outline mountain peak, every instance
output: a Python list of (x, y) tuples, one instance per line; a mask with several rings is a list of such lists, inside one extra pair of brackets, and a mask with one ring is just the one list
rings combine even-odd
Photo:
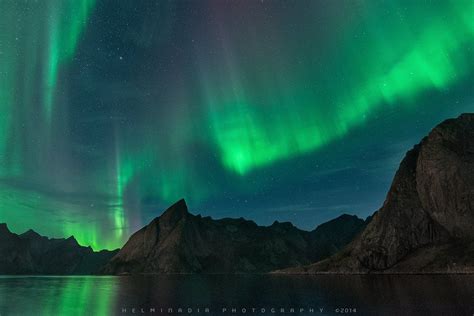
[(344, 213), (335, 218), (332, 219), (317, 226), (316, 229), (321, 229), (325, 227), (332, 227), (335, 225), (347, 224), (354, 223), (363, 223), (364, 221), (365, 220), (361, 219), (355, 215), (351, 215)]
[(166, 210), (159, 218), (161, 220), (167, 222), (176, 222), (185, 217), (189, 215), (188, 209), (186, 203), (184, 199), (181, 199), (175, 203)]
[(463, 113), (461, 114), (460, 114), (458, 119), (463, 120), (474, 120), (474, 114), (472, 113)]
[(38, 233), (32, 229), (29, 229), (29, 230), (19, 236), (22, 237), (31, 239), (36, 238), (40, 238), (44, 237), (42, 236)]
[(64, 239), (66, 244), (73, 246), (80, 246), (76, 239), (72, 234), (71, 236), (65, 239)]
[(6, 223), (0, 223), (0, 233), (4, 232), (9, 233), (11, 233)]
[(290, 222), (280, 222), (276, 220), (275, 220), (271, 226), (269, 227), (284, 229), (288, 230), (294, 228), (295, 226)]

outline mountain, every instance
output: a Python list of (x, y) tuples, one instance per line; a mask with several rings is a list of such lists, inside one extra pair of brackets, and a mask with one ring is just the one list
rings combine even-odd
[(119, 251), (105, 251), (95, 252), (89, 247), (84, 247), (79, 245), (73, 236), (66, 239), (50, 239), (39, 234), (32, 230), (19, 235), (11, 232), (5, 223), (0, 223), (0, 274), (32, 274), (55, 275), (92, 274), (98, 273), (100, 269), (109, 260)]
[(317, 261), (328, 257), (336, 253), (350, 243), (357, 234), (362, 231), (371, 219), (370, 217), (365, 221), (362, 220), (354, 215), (343, 214), (339, 217), (322, 224), (310, 233), (310, 239), (311, 241), (310, 248), (315, 250), (313, 258)]
[(335, 253), (353, 239), (365, 226), (365, 222), (355, 216), (344, 215), (320, 226), (312, 232), (303, 231), (288, 223), (275, 222), (269, 227), (257, 226), (254, 222), (242, 219), (224, 219), (216, 220), (190, 214), (184, 200), (180, 200), (169, 208), (160, 216), (132, 235), (125, 245), (116, 256), (112, 258), (102, 271), (105, 274), (168, 273), (246, 273), (250, 272), (259, 273), (292, 266), (304, 265)]
[(408, 152), (399, 167), (383, 205), (360, 235), (344, 249), (330, 258), (305, 267), (298, 267), (280, 271), (287, 273), (318, 273), (325, 272), (348, 273), (419, 273), (474, 272), (474, 113), (462, 115), (455, 119), (447, 120), (437, 126), (421, 142)]

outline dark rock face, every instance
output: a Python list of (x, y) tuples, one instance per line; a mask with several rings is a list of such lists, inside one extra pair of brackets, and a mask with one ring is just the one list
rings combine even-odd
[(0, 225), (0, 274), (11, 274), (20, 273), (23, 271), (32, 271), (32, 259), (31, 255), (24, 245), (24, 241), (17, 235), (10, 232), (6, 224), (2, 223)]
[(118, 251), (107, 251), (95, 252), (89, 247), (80, 246), (73, 236), (66, 239), (50, 239), (39, 234), (31, 230), (19, 235), (10, 232), (6, 224), (0, 224), (0, 274), (38, 274), (59, 275), (82, 274), (91, 274), (98, 273), (100, 269), (109, 259), (115, 255)]
[(447, 120), (436, 127), (422, 142), (407, 153), (396, 174), (383, 206), (374, 216), (371, 222), (362, 233), (345, 249), (331, 258), (304, 268), (291, 269), (286, 272), (298, 272), (317, 273), (326, 271), (332, 272), (459, 272), (474, 271), (474, 114), (463, 114), (459, 118)]
[(337, 218), (320, 225), (314, 231), (310, 232), (311, 241), (310, 248), (315, 251), (314, 256), (315, 261), (326, 258), (334, 254), (352, 241), (354, 237), (364, 229), (368, 222), (362, 220), (354, 215), (348, 215), (344, 214)]
[[(254, 222), (242, 219), (228, 219), (214, 220), (209, 217), (196, 216), (189, 213), (185, 201), (181, 199), (148, 225), (132, 235), (125, 245), (103, 270), (104, 274), (143, 273), (231, 273), (266, 272), (285, 267), (304, 265), (332, 254), (348, 243), (351, 239), (365, 227), (365, 222), (357, 217), (346, 215), (320, 226), (312, 232), (301, 231), (289, 223), (275, 223), (268, 227), (257, 226)], [(349, 228), (342, 232), (342, 227)]]
[(455, 238), (474, 238), (474, 114), (465, 114), (458, 119), (444, 122), (431, 132), (427, 139), (423, 140), (416, 169), (417, 177), (416, 187), (423, 207), (429, 212), (431, 217), (445, 229)]

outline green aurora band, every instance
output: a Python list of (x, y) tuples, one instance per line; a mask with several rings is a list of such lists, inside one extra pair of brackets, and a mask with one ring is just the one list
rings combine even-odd
[[(198, 104), (183, 110), (171, 108), (165, 117), (168, 125), (160, 126), (155, 112), (139, 119), (140, 128), (124, 128), (114, 125), (105, 161), (90, 163), (79, 177), (91, 190), (106, 197), (106, 204), (94, 206), (85, 212), (79, 204), (54, 201), (44, 194), (0, 185), (0, 222), (5, 221), (17, 232), (33, 227), (42, 233), (54, 236), (74, 236), (82, 245), (90, 245), (95, 249), (120, 247), (131, 232), (128, 228), (142, 225), (140, 215), (141, 199), (148, 196), (168, 204), (184, 196), (191, 205), (219, 195), (219, 183), (214, 183), (192, 152), (196, 139), (215, 154), (216, 168), (224, 173), (233, 186), (253, 189), (246, 181), (253, 173), (317, 151), (341, 139), (385, 110), (397, 107), (417, 107), (420, 99), (426, 94), (444, 90), (462, 83), (463, 79), (473, 75), (474, 25), (474, 2), (470, 0), (458, 1), (445, 1), (435, 6), (413, 1), (399, 6), (408, 8), (400, 19), (396, 14), (384, 15), (384, 6), (376, 1), (365, 3), (365, 13), (350, 21), (341, 22), (341, 31), (334, 30), (332, 42), (318, 51), (299, 51), (287, 42), (292, 36), (282, 35), (279, 43), (281, 54), (273, 55), (274, 46), (261, 44), (262, 34), (248, 34), (242, 43), (226, 32), (227, 21), (221, 21), (223, 41), (216, 41), (216, 58), (210, 61), (197, 49), (193, 66), (195, 77), (182, 78), (183, 84), (169, 95), (175, 104)], [(72, 194), (80, 191), (69, 179), (76, 175), (63, 172), (49, 173), (41, 167), (58, 155), (73, 165), (75, 161), (66, 144), (70, 140), (64, 135), (69, 123), (69, 107), (57, 87), (68, 78), (61, 72), (72, 64), (81, 42), (87, 34), (88, 22), (96, 7), (96, 0), (51, 0), (43, 2), (0, 0), (0, 179), (32, 179), (42, 184), (43, 179), (52, 179), (51, 191), (62, 190)], [(309, 43), (313, 42), (312, 31), (319, 25), (315, 22), (302, 36)], [(38, 220), (49, 215), (47, 210), (60, 210), (65, 212), (48, 221)], [(314, 0), (314, 11), (318, 10), (318, 3)], [(396, 7), (398, 1), (385, 5)], [(206, 30), (214, 35), (215, 30)]]
[[(71, 1), (54, 0), (41, 3), (30, 1), (0, 1), (2, 16), (0, 39), (2, 56), (0, 62), (0, 175), (18, 175), (22, 172), (21, 160), (21, 146), (28, 145), (17, 142), (22, 137), (17, 134), (22, 132), (18, 122), (27, 111), (33, 111), (33, 107), (42, 106), (38, 124), (43, 131), (34, 131), (43, 135), (42, 144), (47, 143), (51, 132), (55, 101), (55, 91), (61, 64), (71, 61), (80, 36), (86, 24), (87, 18), (95, 4), (95, 0), (83, 0)], [(41, 92), (41, 100), (39, 105), (37, 97), (38, 88)]]
[[(229, 169), (243, 175), (257, 168), (313, 151), (345, 135), (353, 128), (360, 125), (375, 111), (379, 111), (388, 106), (399, 106), (404, 103), (416, 102), (416, 96), (433, 89), (442, 90), (463, 78), (473, 68), (472, 51), (474, 40), (474, 1), (453, 1), (451, 6), (447, 8), (449, 20), (440, 14), (432, 17), (427, 25), (414, 25), (409, 29), (398, 23), (390, 25), (390, 21), (377, 20), (373, 28), (385, 31), (389, 36), (378, 40), (374, 33), (374, 40), (366, 43), (367, 47), (355, 59), (363, 65), (361, 73), (350, 82), (345, 83), (334, 81), (333, 86), (346, 86), (345, 92), (331, 96), (331, 100), (324, 100), (301, 86), (290, 88), (293, 82), (286, 82), (287, 71), (275, 72), (262, 80), (273, 85), (271, 91), (277, 95), (273, 97), (261, 96), (252, 97), (248, 96), (236, 69), (242, 69), (242, 65), (232, 65), (233, 58), (228, 58), (225, 79), (205, 86), (213, 138), (219, 150), (222, 163)], [(305, 73), (296, 82), (306, 82), (308, 86), (317, 85), (321, 77)], [(351, 70), (354, 61), (347, 58), (339, 61), (343, 69)], [(355, 43), (349, 40), (339, 48), (353, 53)], [(264, 107), (259, 107), (261, 98), (267, 101)], [(413, 19), (426, 12), (415, 12)], [(230, 82), (230, 88), (219, 86)], [(222, 88), (217, 93), (211, 86)], [(320, 105), (329, 101), (331, 106)]]

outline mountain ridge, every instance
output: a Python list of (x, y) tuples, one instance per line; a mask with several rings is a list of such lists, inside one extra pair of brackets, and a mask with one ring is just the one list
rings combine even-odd
[[(300, 265), (333, 253), (352, 239), (365, 225), (365, 221), (355, 216), (340, 216), (328, 224), (335, 232), (341, 221), (348, 222), (351, 229), (345, 232), (339, 231), (336, 238), (332, 235), (324, 235), (316, 229), (310, 232), (301, 230), (288, 222), (280, 223), (276, 221), (271, 226), (258, 226), (255, 222), (241, 218), (237, 219), (228, 218), (214, 219), (189, 213), (185, 200), (181, 199), (141, 229), (132, 235), (122, 249), (111, 260), (102, 271), (105, 274), (171, 273), (260, 273), (272, 271), (275, 267)], [(325, 248), (320, 252), (313, 247), (324, 244)]]
[(97, 274), (101, 268), (118, 250), (111, 251), (103, 250), (96, 252), (89, 246), (80, 246), (74, 236), (66, 238), (51, 238), (41, 235), (32, 229), (30, 229), (21, 234), (16, 234), (10, 231), (6, 223), (0, 223), (0, 274), (9, 274), (32, 275), (42, 274), (49, 275), (84, 275)]

